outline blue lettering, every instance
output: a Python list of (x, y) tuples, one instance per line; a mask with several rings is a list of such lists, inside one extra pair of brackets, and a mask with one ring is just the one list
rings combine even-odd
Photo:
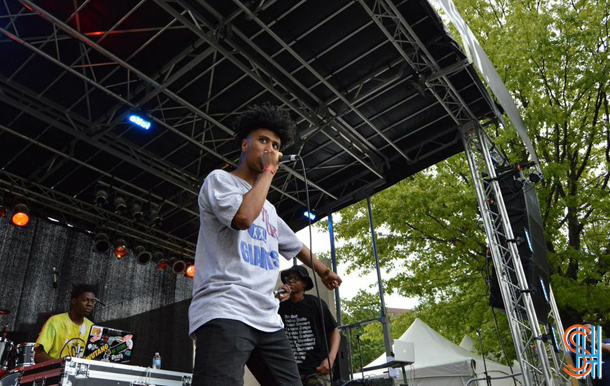
[(279, 255), (277, 251), (271, 251), (270, 255), (272, 264), (275, 268), (279, 268)]
[(250, 263), (254, 265), (260, 265), (261, 255), (261, 247), (255, 245), (254, 248), (254, 258), (250, 260)]
[(241, 252), (242, 258), (245, 262), (250, 262), (250, 255), (248, 249), (248, 244), (244, 241), (242, 241), (240, 245)]
[[(268, 252), (263, 248), (261, 248), (260, 258), (260, 262), (259, 263), (260, 267), (266, 270), (270, 269), (270, 265), (268, 261), (269, 257)], [(269, 269), (268, 267), (269, 265)]]

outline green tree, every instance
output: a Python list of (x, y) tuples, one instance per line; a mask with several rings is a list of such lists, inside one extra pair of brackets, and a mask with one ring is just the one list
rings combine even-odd
[[(610, 200), (608, 193), (610, 154), (610, 117), (608, 102), (610, 63), (608, 47), (610, 5), (606, 1), (455, 0), (456, 4), (516, 100), (542, 164), (545, 179), (537, 187), (544, 222), (549, 260), (551, 265), (551, 282), (564, 325), (568, 326), (585, 318), (600, 321), (608, 332), (610, 309)], [(486, 347), (496, 359), (502, 357), (490, 309), (487, 304), (486, 263), (486, 243), (464, 154), (452, 157), (372, 197), (381, 266), (397, 275), (384, 283), (388, 291), (421, 298), (421, 319), (457, 343), (465, 333), (473, 337), (477, 326), (482, 329)], [(359, 203), (340, 212), (335, 231), (343, 245), (338, 252), (340, 262), (348, 265), (350, 270), (367, 271), (375, 267), (370, 247), (366, 203)], [(512, 162), (526, 161), (525, 149), (511, 126), (490, 133)], [(498, 320), (510, 357), (515, 357), (504, 314), (498, 314)]]

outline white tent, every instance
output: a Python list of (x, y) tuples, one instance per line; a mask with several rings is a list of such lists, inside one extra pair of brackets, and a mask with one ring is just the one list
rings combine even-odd
[[(484, 369), (482, 357), (472, 353), (443, 337), (419, 319), (416, 319), (403, 335), (398, 339), (414, 343), (415, 359), (413, 366), (406, 367), (407, 378), (416, 380), (412, 385), (425, 386), (433, 385), (446, 386), (465, 386), (471, 378), (484, 378)], [(509, 367), (486, 359), (488, 373), (491, 378), (505, 376), (511, 374)], [(513, 379), (492, 380), (492, 386), (514, 386)], [(372, 376), (387, 376), (387, 370), (377, 370), (365, 373), (365, 377)], [(380, 365), (387, 362), (384, 354), (365, 367)], [(395, 383), (399, 384), (403, 381), (401, 375)], [(519, 376), (517, 385), (523, 384)], [(487, 382), (481, 381), (478, 385), (483, 386)], [(514, 368), (515, 372), (520, 371)]]

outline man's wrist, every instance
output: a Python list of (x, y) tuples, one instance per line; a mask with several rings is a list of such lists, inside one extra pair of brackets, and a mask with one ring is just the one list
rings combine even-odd
[(331, 271), (332, 270), (328, 267), (324, 266), (323, 271), (318, 273), (319, 277), (321, 277), (323, 279), (327, 278)]
[(266, 171), (270, 171), (272, 175), (275, 175), (277, 170), (273, 166), (267, 165), (269, 166), (265, 166), (262, 170), (262, 174), (263, 173)]

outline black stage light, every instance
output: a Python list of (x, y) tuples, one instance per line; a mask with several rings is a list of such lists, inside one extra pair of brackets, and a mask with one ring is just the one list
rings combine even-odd
[(108, 201), (108, 191), (106, 187), (104, 186), (99, 185), (96, 187), (95, 196), (95, 205), (97, 206), (101, 206), (105, 205)]
[(150, 203), (148, 216), (150, 221), (152, 225), (156, 227), (160, 227), (162, 225), (163, 221), (159, 211), (159, 205), (154, 203)]
[(142, 209), (142, 204), (138, 201), (133, 201), (130, 207), (131, 214), (133, 218), (137, 221), (141, 220), (144, 214), (143, 210)]
[(542, 174), (539, 172), (536, 171), (529, 174), (529, 178), (532, 183), (536, 183), (540, 182), (543, 178)]
[(114, 248), (114, 254), (116, 258), (120, 260), (121, 259), (128, 255), (129, 251), (127, 243), (124, 239), (120, 238), (115, 241)]
[(144, 265), (149, 263), (150, 262), (152, 258), (152, 254), (145, 247), (141, 245), (139, 245), (135, 248), (135, 252), (137, 263), (140, 264)]
[(114, 201), (115, 209), (115, 213), (123, 215), (126, 214), (127, 208), (125, 198), (119, 195), (116, 195)]
[(29, 214), (29, 208), (24, 204), (19, 204), (15, 205), (12, 215), (12, 222), (15, 226), (20, 227), (24, 227), (28, 224), (30, 219)]
[(186, 266), (186, 262), (182, 260), (175, 258), (173, 258), (169, 260), (172, 268), (172, 272), (175, 274), (182, 274), (185, 272)]
[(111, 246), (111, 243), (109, 238), (107, 234), (102, 232), (101, 233), (97, 233), (94, 238), (94, 247), (96, 251), (100, 253), (104, 253), (108, 252)]

